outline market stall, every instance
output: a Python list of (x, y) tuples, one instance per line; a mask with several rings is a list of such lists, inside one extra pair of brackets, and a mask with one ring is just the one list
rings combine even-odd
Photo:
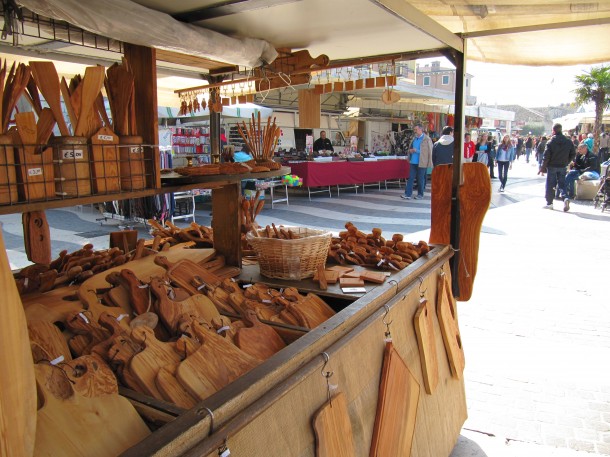
[(289, 162), (292, 173), (303, 179), (303, 185), (307, 187), (326, 186), (349, 184), (361, 185), (367, 183), (372, 183), (409, 178), (409, 161), (405, 159), (374, 161), (338, 161), (317, 163), (313, 162)]

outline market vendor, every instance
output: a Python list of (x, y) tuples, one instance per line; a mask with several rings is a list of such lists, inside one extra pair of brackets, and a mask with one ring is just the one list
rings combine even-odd
[(318, 153), (321, 151), (325, 151), (323, 150), (334, 152), (334, 149), (331, 142), (327, 137), (326, 139), (326, 132), (321, 130), (320, 134), (320, 138), (319, 138), (315, 141), (313, 145), (313, 149), (314, 153)]

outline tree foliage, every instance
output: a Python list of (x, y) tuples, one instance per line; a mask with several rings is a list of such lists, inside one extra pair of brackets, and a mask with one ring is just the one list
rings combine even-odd
[(594, 151), (598, 152), (600, 133), (604, 111), (610, 106), (610, 66), (593, 67), (591, 70), (575, 77), (576, 88), (574, 90), (576, 97), (576, 102), (581, 104), (594, 103), (595, 107), (594, 140)]

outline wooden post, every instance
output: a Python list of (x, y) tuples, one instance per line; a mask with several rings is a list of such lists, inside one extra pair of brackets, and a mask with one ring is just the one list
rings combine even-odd
[(241, 267), (241, 239), (240, 214), (241, 208), (239, 204), (239, 199), (241, 191), (241, 183), (237, 182), (212, 191), (212, 226), (214, 234), (214, 247), (218, 254), (225, 256), (226, 265)]
[(321, 102), (319, 94), (315, 94), (313, 89), (298, 91), (299, 109), (299, 128), (321, 128)]
[[(144, 144), (157, 145), (159, 141), (158, 128), (157, 85), (156, 58), (155, 49), (142, 46), (124, 43), (124, 53), (135, 79), (135, 110), (137, 130), (138, 135), (143, 138)], [(151, 149), (145, 148), (145, 172), (147, 176), (147, 188), (161, 188), (160, 171), (160, 159), (158, 146)], [(147, 155), (152, 153), (152, 157)]]
[[(212, 112), (210, 109), (210, 136), (211, 158), (211, 163), (219, 163), (221, 155), (221, 141), (220, 137), (221, 133), (220, 120), (221, 114), (217, 112)], [(220, 93), (217, 88), (212, 88), (210, 91), (209, 105), (215, 102), (220, 97)], [(216, 78), (210, 78), (210, 83), (214, 83)]]

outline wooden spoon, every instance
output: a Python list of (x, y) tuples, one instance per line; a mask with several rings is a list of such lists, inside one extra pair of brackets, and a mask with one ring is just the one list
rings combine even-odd
[(85, 76), (82, 83), (81, 106), (80, 116), (75, 131), (75, 136), (82, 136), (89, 137), (102, 126), (96, 126), (94, 120), (97, 116), (97, 111), (93, 109), (104, 82), (104, 67), (98, 66), (93, 67), (87, 67), (85, 71)]
[(53, 63), (44, 61), (34, 62), (30, 62), (30, 64), (33, 76), (40, 91), (52, 111), (59, 128), (60, 132), (63, 136), (69, 136), (70, 132), (64, 119), (61, 107), (59, 79), (56, 69)]

